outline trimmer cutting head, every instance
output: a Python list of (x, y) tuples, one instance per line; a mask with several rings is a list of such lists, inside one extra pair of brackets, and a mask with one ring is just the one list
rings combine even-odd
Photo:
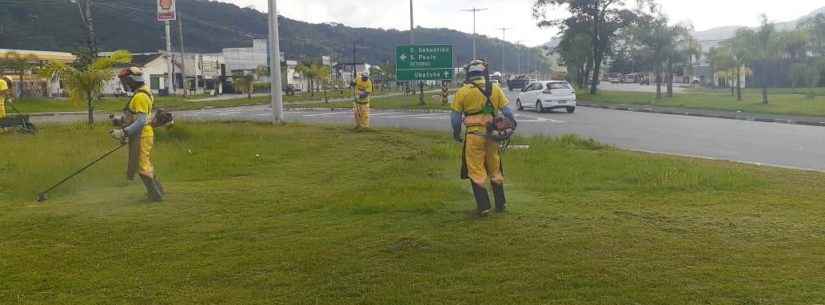
[(35, 199), (39, 202), (43, 202), (48, 200), (48, 195), (45, 193), (41, 193), (37, 195), (37, 199)]

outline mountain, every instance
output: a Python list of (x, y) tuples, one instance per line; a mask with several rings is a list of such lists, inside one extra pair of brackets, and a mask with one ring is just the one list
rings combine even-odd
[[(746, 26), (727, 26), (725, 27), (718, 27), (703, 31), (694, 32), (694, 36), (702, 45), (704, 50), (707, 50), (718, 45), (722, 41), (729, 39), (735, 36), (736, 31)], [(795, 29), (799, 24), (819, 14), (825, 13), (825, 6), (795, 20), (784, 22), (780, 22), (776, 23), (776, 29), (780, 31), (787, 31)]]
[[(394, 61), (394, 51), (396, 46), (408, 43), (409, 32), (405, 31), (350, 27), (339, 24), (313, 24), (283, 17), (279, 21), (281, 46), (289, 59), (318, 58), (323, 55), (332, 56), (339, 62), (352, 62), (353, 42), (356, 42), (356, 61), (367, 61), (371, 63), (385, 63)], [(63, 51), (79, 50), (84, 47), (84, 32), (77, 7), (66, 0), (1, 0), (0, 5), (0, 48)], [(250, 8), (241, 8), (233, 4), (206, 0), (178, 0), (177, 6), (182, 22), (186, 52), (219, 52), (224, 48), (251, 46), (252, 38), (267, 38), (267, 15)], [(147, 52), (165, 49), (164, 25), (156, 21), (155, 0), (98, 0), (93, 13), (100, 50), (126, 49), (135, 52)], [(449, 44), (454, 45), (457, 65), (472, 58), (472, 35), (449, 29), (417, 28), (416, 39), (419, 44)], [(532, 53), (518, 49), (515, 45), (481, 35), (478, 39), (478, 52), (480, 57), (489, 59), (494, 70), (500, 70), (502, 53), (506, 55), (504, 64), (514, 70), (518, 65), (518, 54), (530, 54), (529, 62), (539, 62), (538, 52)], [(173, 44), (177, 47), (177, 23), (173, 23)], [(521, 58), (522, 64), (528, 61)]]
[[(724, 27), (719, 27), (693, 33), (694, 37), (702, 44), (704, 50), (707, 51), (709, 48), (717, 46), (720, 42), (734, 37), (737, 30), (746, 26), (726, 26)], [(786, 22), (781, 22), (776, 24), (776, 28), (781, 31), (786, 31), (794, 29), (798, 24), (819, 14), (825, 13), (825, 7), (822, 7), (798, 19)], [(555, 38), (542, 46), (554, 48), (559, 44), (560, 40), (561, 39)]]

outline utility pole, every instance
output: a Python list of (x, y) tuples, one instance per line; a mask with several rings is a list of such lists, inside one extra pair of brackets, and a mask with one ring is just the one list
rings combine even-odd
[(186, 74), (185, 53), (183, 35), (182, 20), (182, 16), (178, 13), (176, 21), (178, 25), (178, 35), (180, 47), (181, 65), (182, 82), (181, 86), (183, 90), (183, 95), (187, 97)]
[(269, 0), (269, 42), (271, 46), (270, 51), (270, 56), (271, 102), (273, 124), (279, 124), (284, 121), (283, 108), (283, 95), (281, 79), (281, 62), (279, 36), (279, 29), (277, 9), (277, 0)]
[(517, 73), (520, 74), (522, 73), (521, 66), (521, 45), (520, 47), (521, 40), (515, 42), (516, 47), (517, 51)]
[(171, 32), (171, 26), (170, 21), (165, 21), (166, 48), (167, 70), (167, 90), (169, 95), (175, 95), (174, 80), (173, 66), (172, 55)]
[(354, 102), (356, 102), (357, 104), (358, 98), (358, 94), (357, 89), (355, 85), (356, 77), (357, 79), (356, 72), (357, 68), (356, 63), (356, 56), (357, 44), (356, 46), (357, 41), (353, 41), (352, 58), (352, 82), (353, 94)]
[(96, 35), (94, 27), (93, 12), (94, 0), (70, 0), (71, 3), (77, 4), (81, 19), (86, 30), (87, 37), (86, 38), (87, 46), (90, 58), (89, 64), (91, 64), (91, 60), (97, 57), (98, 53), (96, 42)]
[(473, 59), (478, 59), (477, 52), (477, 44), (476, 40), (477, 36), (476, 27), (476, 13), (488, 10), (487, 8), (477, 8), (473, 7), (472, 9), (466, 9), (461, 11), (470, 12), (474, 13), (473, 14)]
[(410, 45), (415, 44), (415, 32), (414, 21), (414, 17), (413, 0), (410, 0)]
[(500, 62), (502, 73), (506, 73), (505, 66), (505, 57), (506, 37), (506, 31), (510, 29), (510, 28), (503, 27), (498, 29), (502, 31), (502, 37), (501, 58), (501, 64)]

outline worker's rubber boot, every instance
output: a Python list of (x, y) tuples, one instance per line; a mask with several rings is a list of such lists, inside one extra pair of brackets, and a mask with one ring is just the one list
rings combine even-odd
[(492, 183), (493, 192), (494, 196), (496, 213), (497, 212), (501, 213), (506, 211), (506, 198), (503, 184)]
[(477, 205), (477, 209), (479, 216), (484, 217), (490, 213), (491, 209), (490, 201), (488, 193), (485, 188), (474, 183), (471, 183), (473, 190), (474, 195)]
[(141, 175), (139, 175), (146, 189), (148, 199), (154, 202), (159, 202), (163, 200), (163, 196), (162, 191), (159, 187), (159, 185), (154, 178), (149, 177)]

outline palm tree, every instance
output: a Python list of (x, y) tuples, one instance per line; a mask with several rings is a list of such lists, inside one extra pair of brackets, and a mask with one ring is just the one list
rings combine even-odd
[(117, 65), (129, 64), (132, 60), (132, 55), (127, 51), (122, 50), (114, 52), (111, 56), (105, 57), (99, 57), (89, 64), (79, 68), (56, 62), (50, 64), (44, 69), (40, 71), (40, 74), (45, 77), (59, 76), (62, 80), (69, 93), (69, 100), (74, 103), (85, 101), (87, 104), (89, 126), (94, 124), (94, 107), (93, 103), (99, 99), (105, 82), (110, 80), (115, 76), (114, 66)]
[[(781, 48), (782, 50), (781, 42), (777, 41), (775, 25), (773, 23), (769, 22), (766, 15), (761, 15), (761, 25), (759, 29), (756, 33), (753, 47), (755, 55), (754, 59), (757, 60), (767, 67), (769, 62), (775, 59)], [(769, 104), (768, 95), (768, 78), (770, 74), (766, 72), (769, 69), (761, 69), (763, 70), (759, 78), (762, 88), (762, 104)]]
[(751, 65), (754, 57), (753, 41), (755, 40), (755, 34), (751, 29), (743, 28), (737, 31), (734, 37), (723, 42), (723, 46), (729, 48), (735, 65), (735, 71), (734, 75), (735, 79), (737, 101), (742, 101), (742, 88), (741, 79), (743, 75), (743, 70), (746, 66)]

